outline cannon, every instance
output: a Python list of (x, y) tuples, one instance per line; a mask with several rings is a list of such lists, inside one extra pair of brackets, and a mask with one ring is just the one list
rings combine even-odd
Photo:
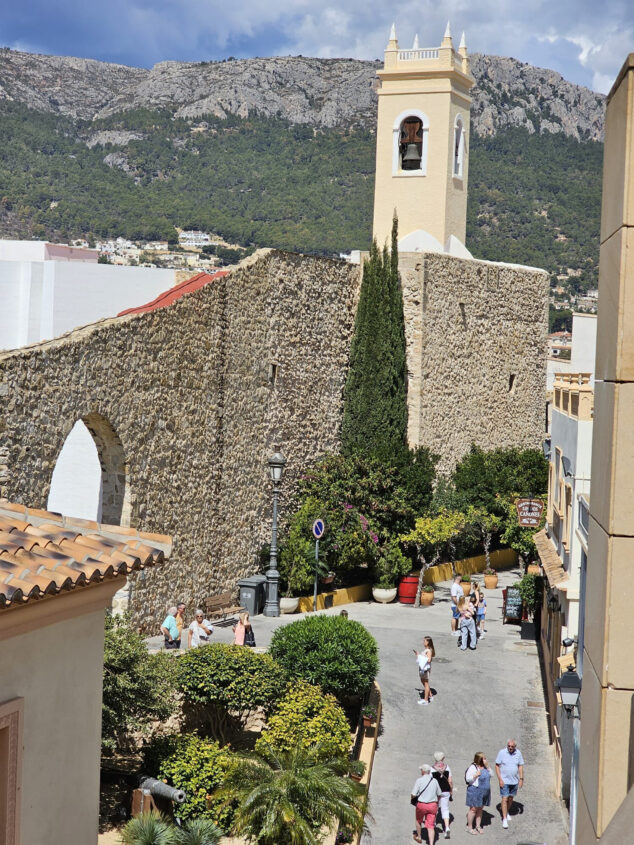
[(157, 810), (171, 816), (174, 804), (183, 804), (187, 797), (184, 791), (170, 786), (162, 781), (148, 777), (142, 777), (138, 788), (134, 790), (132, 798), (132, 815), (136, 816), (148, 811)]

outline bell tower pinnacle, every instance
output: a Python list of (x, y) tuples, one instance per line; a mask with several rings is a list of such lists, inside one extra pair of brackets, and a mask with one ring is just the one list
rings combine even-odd
[(458, 50), (454, 49), (449, 22), (439, 48), (420, 48), (417, 35), (412, 49), (400, 49), (393, 24), (385, 52), (383, 68), (376, 73), (379, 78), (375, 191), (373, 233), (380, 247), (389, 239), (394, 211), (399, 218), (399, 250), (404, 251), (450, 251), (465, 254), (466, 216), (471, 87), (475, 84), (470, 72), (464, 32)]

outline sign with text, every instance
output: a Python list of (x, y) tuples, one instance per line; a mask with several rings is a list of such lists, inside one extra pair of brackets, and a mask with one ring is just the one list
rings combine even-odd
[(516, 500), (516, 506), (518, 517), (518, 522), (521, 527), (538, 527), (543, 513), (544, 503), (540, 499), (526, 498)]
[(523, 614), (523, 603), (520, 591), (515, 587), (509, 587), (506, 591), (503, 606), (503, 625), (508, 620), (519, 621), (521, 622)]

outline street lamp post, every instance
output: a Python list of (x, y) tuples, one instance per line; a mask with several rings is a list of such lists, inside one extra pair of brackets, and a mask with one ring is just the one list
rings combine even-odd
[(277, 450), (274, 455), (270, 457), (268, 461), (271, 479), (273, 483), (273, 514), (269, 569), (266, 573), (267, 583), (267, 595), (263, 615), (269, 617), (276, 617), (280, 616), (279, 597), (279, 573), (277, 569), (277, 516), (280, 484), (283, 476), (286, 463), (286, 458)]

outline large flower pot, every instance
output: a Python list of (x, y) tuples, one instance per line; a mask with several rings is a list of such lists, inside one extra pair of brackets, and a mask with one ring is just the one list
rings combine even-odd
[(286, 614), (294, 613), (297, 609), (300, 601), (299, 597), (281, 597), (280, 600), (280, 609), (281, 613)]
[(471, 590), (471, 583), (470, 581), (468, 582), (460, 582), (463, 590), (463, 594), (466, 596), (470, 594)]
[(422, 591), (420, 597), (420, 602), (421, 606), (430, 606), (433, 602), (434, 596), (434, 592), (428, 592)]
[(382, 603), (390, 603), (396, 598), (397, 592), (397, 587), (389, 588), (372, 587), (372, 594), (375, 601)]
[(498, 582), (498, 577), (497, 573), (492, 575), (484, 575), (484, 581), (485, 589), (489, 590), (497, 588)]

